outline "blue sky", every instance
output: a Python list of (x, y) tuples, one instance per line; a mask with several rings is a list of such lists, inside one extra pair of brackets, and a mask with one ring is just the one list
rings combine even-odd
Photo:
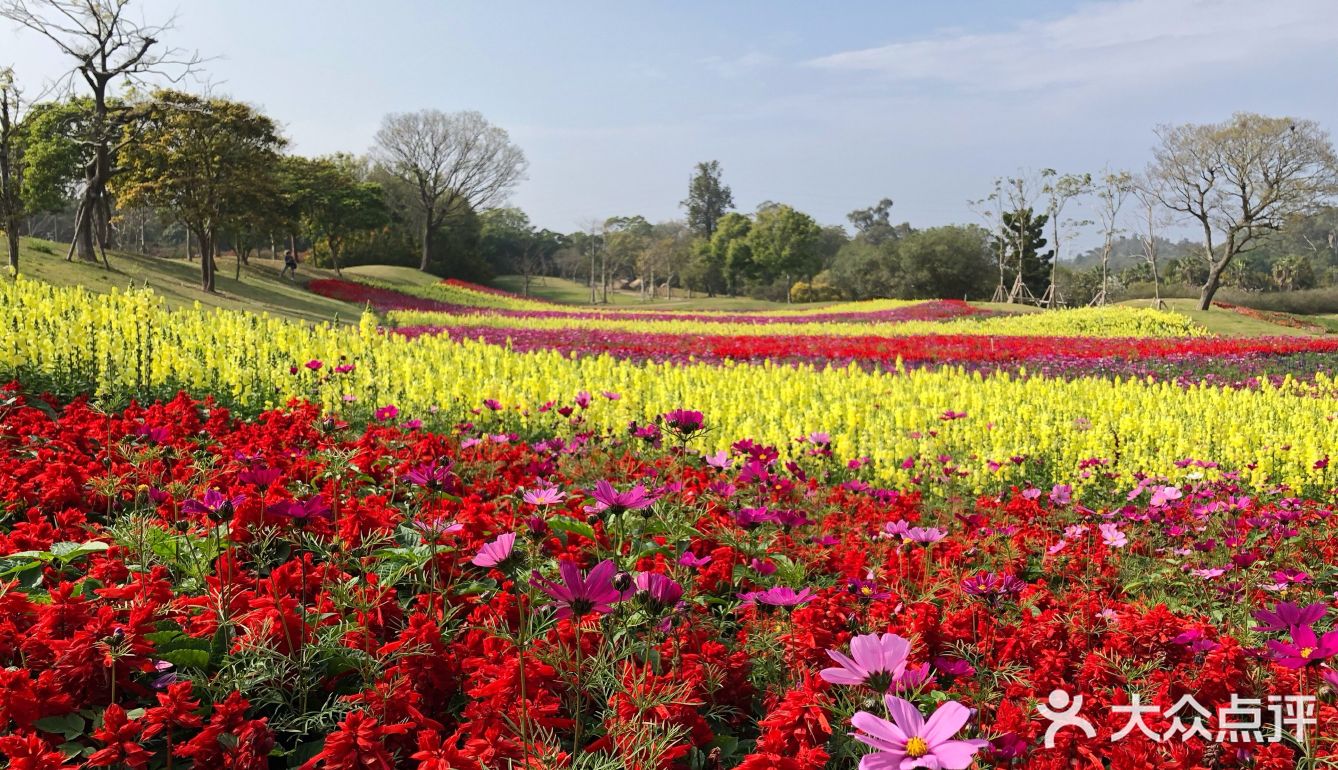
[[(383, 113), (432, 107), (447, 111), (474, 109), (508, 130), (530, 159), (529, 175), (512, 198), (541, 226), (569, 232), (588, 219), (640, 213), (653, 220), (676, 217), (694, 162), (717, 158), (744, 211), (765, 200), (787, 202), (830, 224), (884, 196), (895, 199), (893, 217), (920, 226), (977, 220), (966, 201), (987, 195), (994, 177), (1043, 166), (1070, 172), (1145, 166), (1158, 123), (1214, 121), (1241, 110), (1313, 118), (1332, 131), (1338, 124), (1333, 82), (1338, 72), (1338, 2), (1327, 0), (1194, 0), (858, 2), (438, 2), (317, 0), (142, 0), (136, 4), (150, 21), (178, 14), (172, 42), (215, 58), (205, 66), (213, 92), (257, 104), (282, 123), (297, 153), (366, 152)], [(22, 82), (41, 83), (59, 75), (64, 65), (47, 41), (0, 23), (0, 63), (13, 63)]]

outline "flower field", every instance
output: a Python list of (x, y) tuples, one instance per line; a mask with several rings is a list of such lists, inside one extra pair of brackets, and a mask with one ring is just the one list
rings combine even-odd
[(16, 769), (145, 768), (803, 770), (826, 768), (1323, 768), (1336, 762), (1338, 641), (1331, 457), (1338, 454), (1338, 346), (1326, 338), (1215, 338), (1179, 315), (1116, 308), (1013, 316), (942, 300), (763, 314), (588, 312), (455, 282), (407, 293), (381, 286), (327, 281), (321, 293), (373, 306), (357, 326), (313, 326), (232, 311), (168, 310), (147, 291), (101, 295), (18, 280), (0, 290), (0, 535), (0, 756)]

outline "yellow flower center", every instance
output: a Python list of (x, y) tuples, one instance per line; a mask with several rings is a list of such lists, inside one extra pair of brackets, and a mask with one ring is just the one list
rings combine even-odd
[(1314, 651), (1314, 648), (1308, 647), (1304, 647), (1299, 650), (1301, 658), (1305, 658), (1308, 659)]
[(906, 755), (911, 758), (920, 758), (929, 753), (929, 746), (926, 740), (918, 735), (909, 739), (906, 745)]

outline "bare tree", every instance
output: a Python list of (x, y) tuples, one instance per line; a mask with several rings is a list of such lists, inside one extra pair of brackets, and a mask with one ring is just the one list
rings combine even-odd
[[(1047, 212), (1052, 228), (1053, 253), (1049, 286), (1039, 304), (1051, 308), (1063, 305), (1062, 299), (1058, 294), (1056, 278), (1057, 267), (1060, 259), (1062, 239), (1061, 219), (1062, 213), (1067, 204), (1091, 191), (1092, 179), (1089, 173), (1060, 175), (1053, 169), (1043, 169), (1040, 176), (1046, 180), (1042, 189), (1048, 199)], [(1083, 223), (1071, 223), (1075, 228)]]
[(141, 83), (150, 75), (164, 76), (175, 83), (190, 73), (200, 61), (198, 55), (159, 46), (161, 35), (172, 28), (173, 19), (161, 25), (134, 20), (126, 13), (130, 0), (0, 0), (0, 15), (51, 40), (59, 50), (75, 62), (69, 78), (80, 77), (91, 91), (92, 111), (88, 134), (82, 140), (90, 151), (76, 213), (74, 234), (67, 260), (77, 253), (85, 261), (96, 261), (95, 246), (102, 251), (105, 266), (105, 244), (110, 232), (112, 204), (107, 185), (116, 171), (114, 158), (120, 144), (125, 142), (125, 128), (134, 111), (127, 105), (108, 104), (108, 93), (117, 82)]
[(1120, 234), (1119, 219), (1120, 212), (1133, 190), (1133, 180), (1131, 175), (1125, 171), (1115, 172), (1107, 171), (1101, 178), (1099, 184), (1095, 189), (1099, 203), (1098, 210), (1098, 218), (1103, 238), (1101, 249), (1101, 287), (1091, 303), (1097, 305), (1105, 305), (1108, 297), (1109, 283), (1109, 263), (1112, 253), (1116, 236)]
[(391, 173), (414, 189), (421, 222), (422, 252), (420, 269), (427, 270), (432, 257), (432, 240), (455, 205), (462, 202), (477, 210), (502, 203), (523, 177), (528, 164), (521, 149), (511, 142), (506, 131), (487, 122), (479, 112), (468, 111), (448, 114), (435, 110), (386, 115), (376, 136), (375, 159)]
[(1132, 187), (1132, 194), (1139, 203), (1141, 224), (1139, 236), (1145, 262), (1149, 265), (1153, 282), (1154, 296), (1152, 300), (1152, 308), (1164, 309), (1166, 305), (1160, 296), (1160, 277), (1158, 263), (1159, 258), (1157, 238), (1158, 231), (1165, 222), (1165, 214), (1155, 190), (1151, 189), (1146, 179), (1140, 179), (1135, 181)]
[(1278, 229), (1289, 216), (1309, 211), (1338, 191), (1338, 163), (1327, 133), (1314, 121), (1239, 113), (1223, 123), (1162, 126), (1156, 132), (1160, 142), (1148, 173), (1160, 201), (1169, 208), (1200, 223), (1204, 236), (1204, 257), (1210, 270), (1201, 292), (1199, 308), (1208, 311), (1224, 272), (1236, 256), (1255, 247), (1262, 235)]

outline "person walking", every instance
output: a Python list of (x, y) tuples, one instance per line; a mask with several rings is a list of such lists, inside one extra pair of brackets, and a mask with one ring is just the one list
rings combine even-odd
[(291, 272), (291, 279), (294, 283), (296, 279), (296, 270), (298, 265), (296, 257), (294, 253), (291, 249), (286, 249), (284, 256), (284, 267), (281, 273), (281, 278)]

